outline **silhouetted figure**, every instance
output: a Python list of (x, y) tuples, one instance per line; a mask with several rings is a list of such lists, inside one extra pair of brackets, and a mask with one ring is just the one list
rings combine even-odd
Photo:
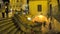
[(2, 17), (5, 18), (5, 14), (6, 13), (2, 12)]
[(7, 18), (8, 16), (9, 11), (8, 10), (9, 4), (8, 1), (5, 5), (5, 11)]
[(2, 18), (5, 18), (5, 9), (3, 5), (1, 10), (2, 14)]
[(6, 13), (7, 18), (8, 16), (8, 12), (9, 14), (8, 10), (8, 6), (5, 11)]
[(5, 13), (6, 11), (6, 15), (8, 18), (8, 11), (6, 7)]

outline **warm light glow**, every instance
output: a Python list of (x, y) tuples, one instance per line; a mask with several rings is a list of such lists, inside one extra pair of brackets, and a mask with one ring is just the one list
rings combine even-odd
[(42, 22), (47, 21), (47, 17), (46, 17), (42, 15), (37, 15), (39, 16), (35, 16), (32, 21), (35, 22), (35, 21), (40, 22)]
[(38, 17), (43, 18), (44, 16), (43, 15), (39, 15)]
[(31, 20), (31, 18), (29, 17), (26, 19)]

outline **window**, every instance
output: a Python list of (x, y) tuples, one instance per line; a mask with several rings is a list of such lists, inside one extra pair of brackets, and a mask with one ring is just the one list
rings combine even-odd
[(42, 10), (42, 5), (38, 5), (38, 11), (41, 12)]

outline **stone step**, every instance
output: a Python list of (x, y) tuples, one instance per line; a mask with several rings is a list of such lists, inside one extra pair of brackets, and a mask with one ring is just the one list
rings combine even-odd
[(12, 23), (12, 21), (8, 21), (10, 22), (1, 23), (0, 26), (0, 27), (7, 24)]
[(2, 23), (12, 21), (12, 19), (7, 19), (0, 21), (0, 23)]
[(8, 33), (10, 34), (15, 34), (18, 29), (19, 28), (14, 28), (13, 30)]
[(0, 21), (7, 20), (11, 20), (11, 18), (1, 18)]
[(4, 31), (1, 32), (1, 34), (10, 34), (8, 33), (16, 27), (14, 24), (13, 26), (9, 27), (9, 28), (4, 30)]
[(14, 26), (14, 23), (10, 23), (5, 25), (1, 27), (0, 26), (0, 31), (4, 30), (12, 26), (13, 24)]

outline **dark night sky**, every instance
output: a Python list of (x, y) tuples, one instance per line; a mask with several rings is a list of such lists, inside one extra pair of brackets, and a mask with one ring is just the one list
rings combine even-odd
[(4, 2), (9, 2), (9, 0), (1, 0)]

